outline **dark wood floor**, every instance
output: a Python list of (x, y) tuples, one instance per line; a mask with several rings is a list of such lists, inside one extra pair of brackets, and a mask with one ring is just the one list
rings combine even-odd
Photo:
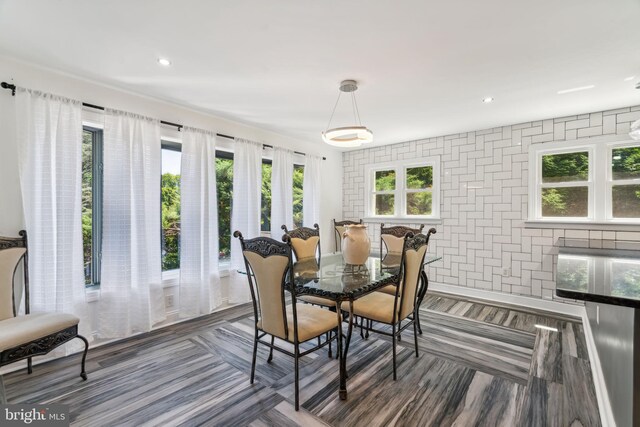
[[(4, 376), (10, 403), (28, 402), (69, 404), (73, 425), (107, 426), (240, 425), (265, 426), (313, 425), (364, 426), (410, 425), (459, 426), (588, 426), (601, 425), (582, 326), (577, 320), (478, 301), (463, 300), (441, 294), (429, 294), (422, 307), (423, 335), (419, 337), (420, 356), (416, 359), (413, 349), (412, 331), (406, 331), (398, 353), (398, 380), (392, 380), (390, 340), (375, 334), (365, 341), (355, 333), (349, 354), (349, 400), (340, 401), (337, 394), (338, 363), (323, 350), (305, 357), (301, 363), (301, 410), (296, 413), (293, 408), (293, 360), (277, 352), (271, 365), (266, 363), (267, 351), (263, 348), (258, 352), (257, 381), (253, 386), (249, 383), (253, 329), (250, 306), (243, 306), (172, 326), (142, 336), (90, 350), (88, 361), (89, 381), (83, 382), (79, 376), (79, 357), (75, 356), (37, 366), (32, 376), (22, 371)], [(536, 324), (554, 327), (559, 332), (537, 329)]]

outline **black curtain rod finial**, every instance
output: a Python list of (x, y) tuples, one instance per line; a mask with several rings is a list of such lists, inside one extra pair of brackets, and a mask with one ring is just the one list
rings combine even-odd
[(2, 82), (0, 85), (3, 89), (10, 89), (12, 92), (12, 96), (15, 96), (16, 88), (16, 86), (12, 84), (10, 84), (6, 82)]

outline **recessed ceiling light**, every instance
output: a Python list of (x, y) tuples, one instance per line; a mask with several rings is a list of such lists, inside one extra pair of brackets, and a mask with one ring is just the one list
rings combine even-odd
[(587, 86), (578, 87), (564, 90), (561, 90), (556, 93), (558, 94), (563, 94), (580, 91), (591, 89), (595, 87), (595, 85), (589, 85)]
[(558, 332), (558, 329), (556, 328), (551, 327), (543, 325), (537, 324), (535, 324), (535, 327), (539, 329), (547, 330), (551, 331)]
[(165, 58), (158, 58), (158, 63), (163, 66), (167, 67), (171, 65), (171, 61)]
[(494, 101), (494, 98), (492, 97), (486, 97), (482, 99), (483, 103), (490, 103)]
[(630, 76), (624, 79), (624, 81), (630, 81), (634, 79), (635, 79), (636, 76), (634, 75), (632, 76)]

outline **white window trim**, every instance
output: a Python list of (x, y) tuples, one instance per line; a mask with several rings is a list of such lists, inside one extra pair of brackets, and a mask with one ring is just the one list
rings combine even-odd
[[(364, 217), (368, 220), (398, 220), (407, 221), (440, 220), (440, 202), (441, 198), (440, 183), (440, 156), (433, 156), (410, 162), (404, 160), (372, 164), (366, 167), (365, 176), (365, 181), (366, 197)], [(431, 166), (433, 170), (432, 200), (432, 211), (431, 215), (406, 215), (406, 193), (420, 191), (406, 189), (406, 169), (420, 166)], [(375, 181), (374, 177), (374, 173), (381, 170), (394, 170), (396, 173), (396, 188), (392, 191), (375, 191), (374, 186)], [(375, 194), (394, 194), (394, 215), (375, 215)]]
[[(531, 147), (529, 154), (529, 186), (528, 223), (581, 224), (640, 224), (640, 218), (613, 218), (611, 188), (613, 184), (611, 173), (612, 149), (617, 148), (635, 146), (640, 146), (640, 142), (619, 136), (577, 140), (569, 142), (546, 143)], [(572, 186), (589, 186), (588, 216), (584, 218), (558, 217), (541, 217), (541, 192), (543, 187), (569, 187)], [(544, 155), (574, 152), (589, 151), (589, 176), (587, 181), (576, 181), (559, 184), (555, 183), (541, 184), (541, 160)], [(640, 179), (634, 180), (621, 180), (616, 182), (622, 184), (636, 183), (640, 184)]]

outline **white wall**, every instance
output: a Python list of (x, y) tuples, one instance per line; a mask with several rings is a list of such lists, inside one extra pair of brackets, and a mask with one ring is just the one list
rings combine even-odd
[[(355, 219), (365, 217), (365, 170), (367, 165), (400, 160), (415, 162), (430, 156), (441, 156), (441, 224), (432, 225), (438, 230), (430, 242), (430, 250), (444, 258), (430, 266), (430, 280), (440, 283), (555, 300), (555, 240), (560, 237), (623, 240), (626, 248), (634, 247), (640, 250), (640, 227), (608, 227), (607, 231), (592, 225), (582, 229), (554, 228), (528, 228), (524, 223), (528, 215), (528, 164), (530, 147), (547, 142), (609, 137), (614, 138), (627, 136), (631, 122), (640, 119), (640, 106), (600, 112), (564, 117), (432, 138), (349, 152), (344, 154), (343, 199), (343, 219)], [(379, 222), (365, 220), (374, 246), (379, 246)], [(503, 276), (503, 268), (510, 269), (510, 274)], [(383, 222), (394, 224), (392, 219)]]
[[(332, 219), (341, 216), (342, 204), (340, 188), (342, 184), (342, 154), (323, 143), (318, 135), (318, 141), (302, 141), (198, 112), (180, 106), (139, 95), (42, 68), (4, 57), (0, 57), (0, 81), (7, 81), (19, 86), (48, 92), (102, 106), (133, 112), (167, 121), (238, 137), (326, 157), (326, 161), (322, 163), (321, 229), (322, 247), (325, 252), (333, 251), (335, 246), (332, 230)], [(9, 90), (1, 90), (0, 95), (0, 235), (17, 235), (18, 231), (24, 227), (17, 163), (17, 147), (15, 137), (15, 125), (14, 100)], [(163, 126), (163, 136), (180, 137), (174, 128)], [(88, 111), (86, 117), (95, 117), (97, 113)], [(229, 140), (219, 138), (221, 144), (230, 144)], [(173, 294), (176, 290), (169, 288), (165, 292)]]

